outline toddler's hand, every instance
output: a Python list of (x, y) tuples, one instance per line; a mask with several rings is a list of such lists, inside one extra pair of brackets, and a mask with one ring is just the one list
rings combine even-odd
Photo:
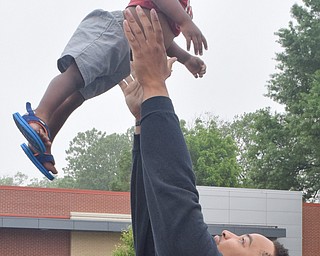
[(192, 73), (195, 78), (198, 78), (199, 76), (201, 79), (206, 72), (206, 66), (204, 62), (199, 58), (195, 56), (191, 56), (184, 64), (187, 69)]
[(181, 32), (184, 36), (186, 40), (187, 44), (187, 50), (189, 51), (191, 46), (191, 42), (193, 43), (195, 56), (196, 55), (202, 55), (203, 53), (203, 48), (208, 49), (208, 47), (206, 39), (200, 30), (192, 21), (193, 20), (188, 20), (188, 21), (181, 25), (180, 26)]

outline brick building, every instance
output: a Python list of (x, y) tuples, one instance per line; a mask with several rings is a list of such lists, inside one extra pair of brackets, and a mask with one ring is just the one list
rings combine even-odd
[(320, 204), (308, 203), (304, 203), (303, 206), (303, 256), (313, 256), (320, 255)]
[[(44, 256), (110, 256), (119, 240), (121, 230), (126, 229), (130, 224), (130, 193), (124, 192), (36, 188), (0, 186), (0, 255)], [(237, 233), (261, 233), (272, 239), (277, 238), (289, 246), (294, 256), (306, 256), (317, 255), (320, 250), (319, 243), (320, 223), (320, 206), (316, 204), (301, 204), (301, 195), (297, 192), (262, 190), (199, 187), (200, 201), (203, 207), (204, 216), (212, 234), (220, 233), (224, 229), (228, 229)], [(302, 252), (302, 235), (303, 237), (303, 255)], [(215, 216), (214, 221), (211, 216)]]
[(120, 232), (128, 226), (130, 222), (130, 195), (126, 192), (113, 192), (85, 190), (54, 189), (22, 187), (14, 187), (2, 186), (0, 189), (0, 255), (13, 256), (101, 256), (111, 255), (114, 245), (119, 242)]

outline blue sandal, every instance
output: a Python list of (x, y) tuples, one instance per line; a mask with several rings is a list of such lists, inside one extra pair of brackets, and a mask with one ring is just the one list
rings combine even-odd
[(51, 162), (54, 166), (55, 162), (53, 156), (50, 154), (45, 153), (43, 154), (37, 154), (39, 153), (34, 154), (30, 148), (24, 143), (20, 145), (27, 156), (32, 162), (39, 170), (41, 172), (50, 180), (52, 180), (55, 178), (43, 165), (43, 163), (47, 162)]
[(13, 118), (16, 124), (16, 125), (20, 131), (27, 140), (30, 145), (39, 153), (41, 154), (45, 153), (46, 149), (46, 148), (43, 142), (40, 137), (37, 133), (29, 124), (32, 123), (36, 123), (40, 125), (41, 127), (45, 132), (49, 138), (50, 140), (50, 132), (48, 126), (41, 119), (37, 117), (31, 107), (31, 103), (27, 102), (26, 107), (28, 114), (26, 114), (22, 116), (18, 113), (13, 114)]

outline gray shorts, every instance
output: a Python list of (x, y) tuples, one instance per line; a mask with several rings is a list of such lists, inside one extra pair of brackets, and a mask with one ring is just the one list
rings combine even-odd
[(78, 27), (65, 48), (58, 62), (58, 69), (63, 72), (75, 61), (84, 80), (85, 87), (80, 91), (85, 99), (90, 99), (105, 92), (120, 82), (124, 78), (130, 74), (130, 50), (129, 45), (123, 31), (123, 23), (124, 17), (122, 11), (109, 12), (102, 10), (95, 10), (85, 17)]

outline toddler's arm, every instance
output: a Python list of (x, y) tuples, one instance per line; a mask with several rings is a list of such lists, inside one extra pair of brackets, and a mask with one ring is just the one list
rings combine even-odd
[(191, 55), (183, 49), (173, 41), (169, 48), (167, 50), (167, 55), (170, 57), (176, 57), (178, 61), (186, 67), (192, 74), (195, 78), (202, 77), (206, 72), (206, 66), (204, 62), (199, 58)]
[(197, 56), (199, 54), (202, 55), (203, 53), (203, 46), (207, 50), (208, 48), (206, 39), (200, 30), (193, 22), (190, 16), (186, 12), (183, 8), (178, 0), (152, 0), (163, 13), (173, 21), (180, 26), (181, 31), (186, 39), (187, 45), (187, 49), (189, 52), (191, 45), (192, 41), (194, 48), (194, 52)]

